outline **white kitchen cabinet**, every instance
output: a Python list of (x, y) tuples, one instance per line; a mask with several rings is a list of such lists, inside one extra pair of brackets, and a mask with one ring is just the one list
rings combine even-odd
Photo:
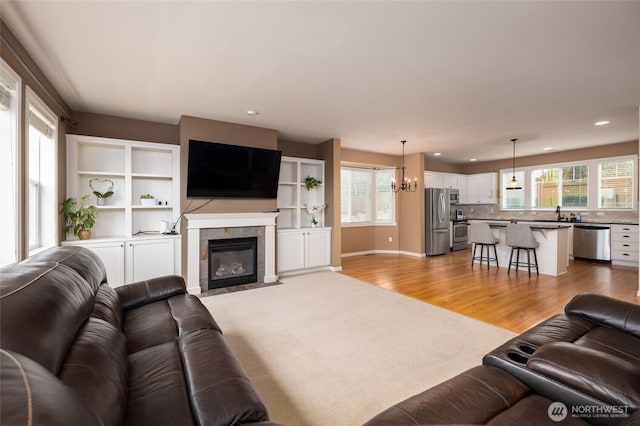
[(631, 225), (611, 224), (611, 256), (612, 264), (625, 266), (638, 267), (639, 261), (639, 227), (636, 225)]
[(466, 200), (466, 204), (497, 204), (498, 200), (498, 193), (497, 189), (498, 175), (497, 173), (483, 173), (477, 174), (467, 175), (466, 184), (467, 182)]
[(76, 245), (86, 247), (98, 255), (103, 262), (106, 268), (108, 283), (114, 287), (129, 283), (167, 275), (180, 274), (181, 269), (180, 258), (180, 236), (133, 237), (122, 239), (104, 239), (100, 241), (86, 240), (72, 240), (63, 242), (62, 245)]
[(443, 188), (443, 174), (438, 172), (424, 171), (424, 188)]
[(331, 228), (310, 228), (306, 229), (290, 229), (278, 231), (278, 240), (277, 257), (278, 273), (294, 271), (302, 271), (329, 266), (330, 265), (331, 255)]

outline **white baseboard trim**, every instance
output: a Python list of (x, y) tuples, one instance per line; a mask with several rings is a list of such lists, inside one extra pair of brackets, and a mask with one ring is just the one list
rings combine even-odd
[[(325, 271), (333, 271), (335, 267), (329, 266), (322, 266), (324, 267), (311, 268), (291, 271), (281, 272), (278, 273), (279, 277), (283, 277), (290, 276), (305, 274), (314, 272)], [(340, 269), (341, 271), (341, 266)]]
[(365, 255), (376, 254), (392, 254), (405, 255), (415, 257), (423, 257), (427, 254), (423, 253), (420, 253), (404, 251), (396, 250), (370, 250), (368, 251), (354, 252), (346, 253), (342, 253), (340, 257), (348, 257)]
[(400, 254), (415, 257), (425, 257), (426, 255), (426, 253), (418, 253), (414, 252), (400, 251)]

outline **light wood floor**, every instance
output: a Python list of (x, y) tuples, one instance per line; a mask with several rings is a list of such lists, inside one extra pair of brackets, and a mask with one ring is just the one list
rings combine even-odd
[(512, 271), (509, 275), (506, 268), (489, 267), (470, 264), (471, 250), (463, 250), (440, 256), (420, 258), (402, 255), (384, 255), (380, 254), (348, 257), (342, 259), (342, 273), (369, 283), (517, 332), (522, 332), (541, 321), (562, 311), (565, 304), (575, 295), (582, 292), (593, 292), (640, 304), (640, 298), (636, 296), (638, 289), (638, 269), (584, 261), (571, 261), (568, 273), (557, 277), (533, 274), (530, 280), (526, 271)]

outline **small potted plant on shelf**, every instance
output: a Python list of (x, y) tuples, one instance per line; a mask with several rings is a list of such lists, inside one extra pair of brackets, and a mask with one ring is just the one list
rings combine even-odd
[(114, 182), (110, 179), (102, 179), (94, 178), (89, 181), (89, 185), (93, 192), (96, 197), (97, 205), (106, 205), (107, 198), (111, 197), (114, 193), (113, 190), (114, 186)]
[(314, 228), (318, 227), (319, 223), (317, 216), (318, 215), (322, 212), (322, 210), (326, 208), (326, 204), (322, 204), (320, 205), (305, 205), (305, 208), (310, 217), (310, 219), (311, 227)]
[(63, 214), (65, 221), (65, 233), (71, 232), (80, 239), (91, 239), (91, 230), (95, 224), (97, 215), (100, 214), (96, 206), (85, 206), (85, 204), (89, 198), (89, 194), (80, 198), (80, 203), (74, 198), (68, 198), (60, 205), (59, 214)]
[(310, 190), (318, 187), (322, 182), (314, 177), (310, 176), (307, 176), (304, 181), (305, 188), (309, 191)]
[(140, 205), (143, 206), (153, 206), (157, 205), (157, 203), (154, 196), (150, 194), (144, 194), (140, 196)]

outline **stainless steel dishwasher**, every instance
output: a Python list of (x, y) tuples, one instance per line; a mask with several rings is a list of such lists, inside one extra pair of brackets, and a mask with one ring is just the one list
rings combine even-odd
[(573, 254), (574, 258), (583, 259), (603, 261), (611, 261), (610, 225), (575, 224), (573, 232)]

